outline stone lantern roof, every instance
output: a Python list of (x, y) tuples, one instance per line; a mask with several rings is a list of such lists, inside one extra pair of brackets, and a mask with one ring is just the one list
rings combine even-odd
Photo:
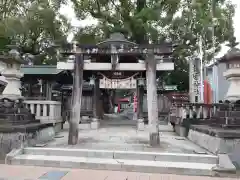
[(233, 47), (235, 48), (232, 48), (229, 50), (228, 51), (222, 58), (220, 58), (219, 62), (228, 62), (234, 60), (239, 60), (240, 62), (240, 49)]
[(0, 53), (0, 61), (4, 62), (8, 64), (16, 63), (19, 64), (26, 64), (26, 62), (22, 57), (20, 52), (19, 51), (19, 47), (15, 45), (9, 45), (7, 46), (9, 50), (8, 52), (2, 51)]
[(97, 45), (102, 46), (107, 46), (112, 45), (116, 46), (120, 45), (131, 46), (137, 45), (136, 43), (129, 41), (125, 38), (123, 34), (119, 33), (113, 33), (109, 36), (111, 37), (109, 38), (104, 41), (98, 43)]

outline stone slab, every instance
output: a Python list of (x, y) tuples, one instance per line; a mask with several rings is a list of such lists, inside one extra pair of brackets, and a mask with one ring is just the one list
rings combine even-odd
[(196, 163), (170, 162), (160, 161), (162, 162), (156, 161), (131, 160), (121, 159), (112, 159), (90, 158), (77, 157), (55, 156), (31, 155), (20, 155), (13, 160), (11, 164), (16, 164), (36, 166), (54, 167), (69, 168), (69, 167), (73, 168), (92, 169), (104, 170), (127, 171), (135, 172), (156, 173), (167, 173), (174, 174), (197, 175), (206, 175), (211, 176), (215, 175), (215, 172), (211, 170), (217, 165), (212, 164)]
[(78, 127), (80, 130), (87, 130), (91, 129), (91, 124), (90, 123), (88, 124), (79, 124)]
[(227, 139), (211, 136), (207, 134), (192, 130), (191, 128), (188, 135), (188, 139), (200, 146), (215, 154), (228, 154), (233, 163), (234, 162), (240, 165), (240, 153), (239, 155), (240, 149), (240, 139)]
[(53, 126), (50, 122), (50, 124), (32, 123), (31, 124), (27, 124), (21, 125), (23, 124), (17, 125), (0, 125), (0, 132), (3, 133), (9, 133), (24, 132), (22, 133), (29, 132), (35, 132), (48, 127), (52, 127)]
[(13, 160), (15, 156), (23, 154), (23, 149), (21, 148), (19, 149), (14, 149), (11, 151), (9, 151), (11, 152), (7, 154), (5, 158), (5, 164), (11, 164), (12, 158)]
[(140, 131), (144, 131), (145, 129), (145, 125), (143, 121), (138, 121), (137, 125), (137, 129)]
[(12, 155), (11, 151), (17, 149), (27, 146), (33, 146), (38, 143), (44, 143), (53, 140), (54, 136), (55, 136), (55, 132), (53, 127), (49, 127), (45, 128), (35, 132), (36, 133), (22, 133), (18, 132), (12, 133), (0, 133), (0, 157), (3, 161), (9, 152), (11, 157)]
[(211, 136), (222, 138), (239, 138), (240, 140), (240, 129), (236, 129), (224, 128), (217, 127), (206, 125), (192, 125), (191, 124), (190, 129), (203, 133), (207, 134)]
[(232, 163), (232, 162), (227, 154), (220, 154), (218, 155), (219, 159), (219, 163), (216, 169), (214, 169), (215, 171), (231, 173), (235, 173), (236, 172), (236, 168)]
[(97, 119), (96, 121), (91, 122), (90, 126), (92, 126), (89, 128), (94, 129), (98, 129), (100, 125), (100, 123)]
[(216, 156), (210, 155), (192, 154), (170, 153), (149, 152), (133, 151), (120, 151), (106, 150), (84, 149), (77, 149), (57, 148), (24, 148), (23, 152), (24, 154), (33, 155), (43, 155), (48, 156), (46, 155), (55, 156), (62, 156), (77, 157), (98, 158), (119, 159), (141, 160), (158, 161), (180, 162), (194, 162), (212, 164), (217, 164), (218, 162), (218, 157)]
[(175, 125), (175, 131), (179, 136), (183, 137), (187, 137), (188, 131), (186, 128), (180, 125)]
[(181, 153), (197, 154), (199, 152), (204, 152), (208, 153), (205, 149), (201, 148), (187, 139), (183, 138), (179, 139), (179, 137), (173, 131), (171, 126), (167, 126), (161, 125), (160, 132), (159, 132), (161, 144), (157, 147), (151, 147), (149, 144), (149, 133), (147, 129), (143, 131), (137, 131), (136, 127), (122, 126), (117, 126), (105, 127), (101, 126), (98, 130), (83, 130), (79, 131), (79, 140), (77, 145), (73, 146), (69, 146), (67, 142), (68, 142), (68, 133), (67, 129), (62, 132), (58, 134), (64, 137), (58, 138), (53, 141), (48, 143), (47, 147), (51, 147), (79, 149), (89, 149), (112, 150), (144, 151), (153, 152)]

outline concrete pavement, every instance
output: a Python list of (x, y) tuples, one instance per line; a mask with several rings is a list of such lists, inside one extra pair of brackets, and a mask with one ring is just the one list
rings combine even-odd
[(185, 176), (166, 174), (157, 174), (143, 173), (129, 172), (109, 171), (95, 170), (73, 169), (57, 168), (53, 168), (30, 166), (18, 166), (0, 165), (0, 180), (35, 180), (39, 179), (46, 180), (220, 180), (229, 180), (240, 179), (238, 178), (228, 178), (210, 177), (206, 177), (200, 176), (202, 177), (192, 176)]

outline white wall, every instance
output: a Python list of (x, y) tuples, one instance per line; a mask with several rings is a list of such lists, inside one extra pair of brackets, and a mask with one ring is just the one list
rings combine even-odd
[(227, 71), (226, 70), (226, 65), (223, 63), (219, 63), (221, 64), (218, 64), (211, 66), (211, 70), (208, 71), (208, 79), (211, 85), (211, 87), (213, 91), (213, 102), (216, 103), (220, 101), (218, 100), (223, 100), (223, 102), (226, 95), (229, 85), (228, 81), (227, 81), (223, 75), (223, 72)]

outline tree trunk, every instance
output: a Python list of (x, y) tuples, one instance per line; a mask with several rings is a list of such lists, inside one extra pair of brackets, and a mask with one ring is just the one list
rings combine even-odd
[(147, 86), (147, 95), (148, 115), (149, 131), (150, 141), (150, 145), (153, 146), (159, 145), (160, 141), (159, 139), (158, 122), (158, 113), (157, 94), (157, 88), (156, 83), (157, 85), (156, 78), (156, 61), (153, 53), (148, 55), (146, 60), (147, 62), (146, 66)]
[(82, 94), (83, 78), (83, 70), (84, 62), (82, 56), (83, 55), (76, 55), (76, 57), (74, 67), (74, 78), (72, 94), (72, 109), (71, 118), (69, 124), (69, 131), (68, 144), (71, 145), (76, 145), (78, 141), (78, 126), (80, 121), (81, 105)]

